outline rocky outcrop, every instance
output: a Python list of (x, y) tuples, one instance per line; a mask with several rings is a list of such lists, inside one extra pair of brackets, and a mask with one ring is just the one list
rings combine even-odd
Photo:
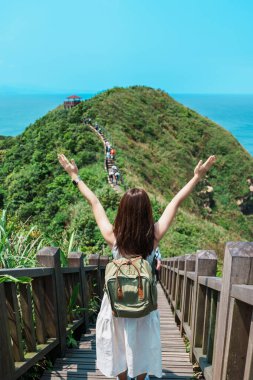
[(237, 205), (238, 205), (242, 213), (246, 215), (252, 215), (253, 213), (253, 177), (248, 177), (247, 180), (248, 186), (249, 184), (249, 192), (245, 195), (241, 197), (236, 198)]

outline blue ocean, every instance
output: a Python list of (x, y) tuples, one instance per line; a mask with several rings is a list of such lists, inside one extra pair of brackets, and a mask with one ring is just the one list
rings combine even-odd
[[(6, 95), (0, 94), (0, 135), (15, 136), (23, 132), (26, 127), (31, 124), (51, 110), (62, 104), (67, 96), (72, 94), (24, 94), (8, 94)], [(93, 94), (76, 94), (82, 97), (82, 99), (87, 99), (93, 96)]]
[[(181, 103), (214, 121), (231, 132), (239, 141), (244, 148), (253, 156), (253, 95), (210, 95), (174, 94), (173, 97)], [(30, 124), (47, 113), (49, 111), (62, 104), (66, 96), (63, 94), (47, 94), (25, 95), (10, 94), (4, 95), (0, 94), (0, 135), (5, 135), (14, 136), (19, 134)], [(78, 94), (84, 99), (90, 98), (93, 94)]]

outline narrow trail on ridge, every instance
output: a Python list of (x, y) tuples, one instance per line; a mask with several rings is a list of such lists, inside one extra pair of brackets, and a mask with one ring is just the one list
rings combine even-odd
[[(110, 185), (114, 190), (115, 191), (120, 194), (123, 194), (124, 191), (122, 189), (117, 183), (116, 185), (115, 178), (113, 182), (110, 181), (108, 173), (111, 168), (115, 165), (116, 167), (116, 159), (114, 158), (115, 159), (110, 158), (106, 159), (106, 146), (106, 142), (109, 142), (110, 146), (112, 146), (112, 144), (110, 144), (110, 141), (106, 138), (104, 134), (97, 131), (95, 127), (91, 124), (84, 124), (86, 125), (94, 132), (97, 134), (97, 135), (101, 140), (103, 142), (105, 155), (104, 166), (108, 176), (108, 182)], [(106, 160), (107, 160), (108, 169), (107, 170), (106, 164)], [(122, 184), (122, 175), (120, 180), (121, 182)]]

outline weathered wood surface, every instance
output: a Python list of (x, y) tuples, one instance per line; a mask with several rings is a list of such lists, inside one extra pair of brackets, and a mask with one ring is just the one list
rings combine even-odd
[[(161, 287), (158, 284), (158, 300), (161, 322), (162, 363), (163, 365), (163, 379), (178, 380), (188, 380), (192, 378), (193, 374), (192, 364), (190, 362), (188, 353), (186, 353), (184, 343), (180, 335), (179, 329), (175, 323), (174, 315), (172, 313), (170, 307)], [(72, 380), (80, 378), (85, 379), (107, 379), (101, 372), (96, 369), (96, 348), (95, 344), (96, 339), (95, 334), (95, 329), (91, 328), (87, 334), (83, 335), (78, 349), (68, 349), (64, 358), (58, 358), (55, 363), (54, 368), (52, 372), (46, 371), (40, 380), (59, 379), (63, 379)], [(154, 380), (156, 378), (151, 376)]]

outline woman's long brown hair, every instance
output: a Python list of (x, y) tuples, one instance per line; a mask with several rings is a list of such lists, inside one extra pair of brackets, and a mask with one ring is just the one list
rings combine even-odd
[(154, 222), (150, 200), (146, 192), (142, 189), (133, 188), (127, 191), (121, 199), (114, 225), (114, 232), (116, 239), (116, 244), (119, 251), (122, 255), (131, 256), (137, 256), (139, 255), (145, 258), (152, 252), (154, 245)]

